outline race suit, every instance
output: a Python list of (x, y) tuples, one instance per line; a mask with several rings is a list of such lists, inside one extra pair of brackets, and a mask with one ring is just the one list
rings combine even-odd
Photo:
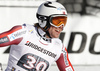
[(6, 70), (4, 71), (47, 71), (47, 70), (53, 62), (57, 62), (56, 63), (60, 71), (74, 71), (74, 70), (68, 58), (68, 54), (66, 49), (62, 44), (61, 40), (58, 38), (47, 38), (43, 35), (45, 35), (45, 31), (44, 33), (41, 29), (38, 29), (32, 25), (25, 24), (21, 25), (15, 26), (10, 30), (0, 34), (0, 47), (11, 45), (9, 56), (8, 64)]

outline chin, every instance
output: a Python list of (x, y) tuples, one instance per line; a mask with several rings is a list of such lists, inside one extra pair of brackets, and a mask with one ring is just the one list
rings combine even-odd
[(54, 36), (50, 36), (53, 38), (59, 38), (59, 35), (52, 35)]
[(55, 36), (55, 38), (59, 38), (59, 36)]

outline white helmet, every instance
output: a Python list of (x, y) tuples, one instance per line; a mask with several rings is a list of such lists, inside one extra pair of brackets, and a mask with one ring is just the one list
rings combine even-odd
[(46, 2), (41, 4), (38, 9), (37, 13), (38, 23), (39, 21), (39, 26), (45, 30), (46, 32), (47, 30), (50, 26), (50, 25), (54, 25), (53, 24), (51, 21), (52, 17), (60, 16), (64, 16), (67, 17), (67, 12), (64, 6), (61, 4), (57, 2), (54, 2), (48, 1)]

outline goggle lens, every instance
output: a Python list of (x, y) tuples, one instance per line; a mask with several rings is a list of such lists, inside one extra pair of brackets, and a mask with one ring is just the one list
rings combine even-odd
[(67, 21), (67, 17), (63, 16), (59, 16), (55, 17), (52, 17), (52, 21), (51, 19), (52, 24), (56, 26), (57, 27), (62, 26), (60, 25), (64, 25), (65, 26)]

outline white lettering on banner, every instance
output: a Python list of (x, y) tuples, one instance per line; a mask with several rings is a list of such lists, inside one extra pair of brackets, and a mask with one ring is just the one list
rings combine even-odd
[(71, 67), (72, 66), (70, 66), (66, 68), (66, 71), (73, 71)]

